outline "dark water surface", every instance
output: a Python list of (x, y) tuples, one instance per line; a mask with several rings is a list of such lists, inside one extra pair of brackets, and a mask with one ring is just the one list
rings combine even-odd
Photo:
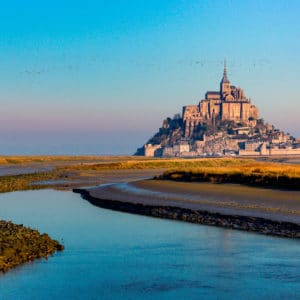
[(66, 248), (64, 252), (56, 254), (47, 260), (41, 260), (26, 264), (0, 276), (0, 299), (157, 299), (300, 299), (300, 241), (258, 235), (212, 227), (146, 217), (110, 211), (95, 207), (80, 198), (78, 194), (48, 190), (38, 191), (18, 192), (0, 195), (0, 219), (12, 220), (38, 229), (63, 242)]

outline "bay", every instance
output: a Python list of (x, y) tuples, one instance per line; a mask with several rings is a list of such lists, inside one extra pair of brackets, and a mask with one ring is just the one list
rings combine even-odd
[(35, 228), (62, 242), (65, 246), (65, 251), (58, 253), (46, 260), (40, 260), (23, 265), (0, 276), (0, 299), (186, 299), (297, 299), (300, 294), (300, 242), (295, 240), (272, 237), (238, 231), (128, 214), (102, 209), (91, 205), (75, 193), (50, 190), (7, 193), (0, 195), (0, 218)]

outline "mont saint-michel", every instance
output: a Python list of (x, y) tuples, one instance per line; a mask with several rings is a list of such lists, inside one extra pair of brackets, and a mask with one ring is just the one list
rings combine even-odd
[(259, 156), (288, 155), (300, 155), (300, 140), (295, 138), (281, 130), (277, 129), (274, 125), (267, 123), (259, 115), (259, 110), (246, 95), (243, 89), (231, 84), (227, 74), (226, 62), (225, 61), (223, 74), (218, 91), (206, 91), (205, 98), (195, 105), (185, 105), (182, 110), (182, 115), (177, 114), (172, 118), (168, 118), (164, 120), (162, 126), (159, 130), (143, 147), (138, 149), (136, 154), (139, 155), (158, 157), (187, 157), (210, 156), (221, 156), (225, 155), (234, 156)]

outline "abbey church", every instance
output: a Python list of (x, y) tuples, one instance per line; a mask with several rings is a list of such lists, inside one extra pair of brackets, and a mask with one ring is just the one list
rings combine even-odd
[(205, 99), (201, 100), (198, 105), (183, 106), (183, 119), (185, 123), (185, 137), (190, 137), (197, 126), (202, 123), (208, 121), (215, 122), (216, 119), (221, 120), (225, 120), (237, 122), (242, 122), (248, 125), (254, 120), (258, 119), (258, 110), (255, 106), (251, 104), (251, 100), (246, 97), (243, 90), (230, 84), (230, 82), (227, 77), (226, 63), (225, 62), (223, 77), (220, 83), (220, 91), (208, 91), (205, 96)]
[(193, 157), (216, 156), (259, 156), (282, 155), (300, 155), (300, 140), (293, 137), (289, 134), (277, 129), (272, 125), (259, 118), (258, 109), (245, 94), (241, 88), (231, 85), (227, 75), (226, 63), (224, 63), (224, 69), (219, 91), (208, 91), (205, 95), (205, 99), (201, 100), (198, 105), (192, 105), (184, 106), (182, 110), (182, 115), (177, 114), (172, 118), (168, 118), (164, 120), (162, 126), (154, 136), (149, 139), (147, 143), (136, 151), (136, 155), (140, 155), (160, 157)]

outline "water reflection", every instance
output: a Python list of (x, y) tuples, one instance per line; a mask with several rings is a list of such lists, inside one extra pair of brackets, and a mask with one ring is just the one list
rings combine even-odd
[(43, 260), (22, 266), (0, 277), (0, 299), (52, 299), (56, 298), (73, 299), (155, 299), (181, 299), (185, 298), (194, 299), (279, 299), (286, 298), (295, 299), (300, 291), (300, 260), (299, 241), (276, 238), (212, 227), (126, 214), (94, 207), (77, 194), (47, 190), (39, 191), (19, 192), (0, 195), (0, 218), (13, 220), (49, 233), (53, 237), (64, 242), (67, 250), (52, 257), (47, 261)]

